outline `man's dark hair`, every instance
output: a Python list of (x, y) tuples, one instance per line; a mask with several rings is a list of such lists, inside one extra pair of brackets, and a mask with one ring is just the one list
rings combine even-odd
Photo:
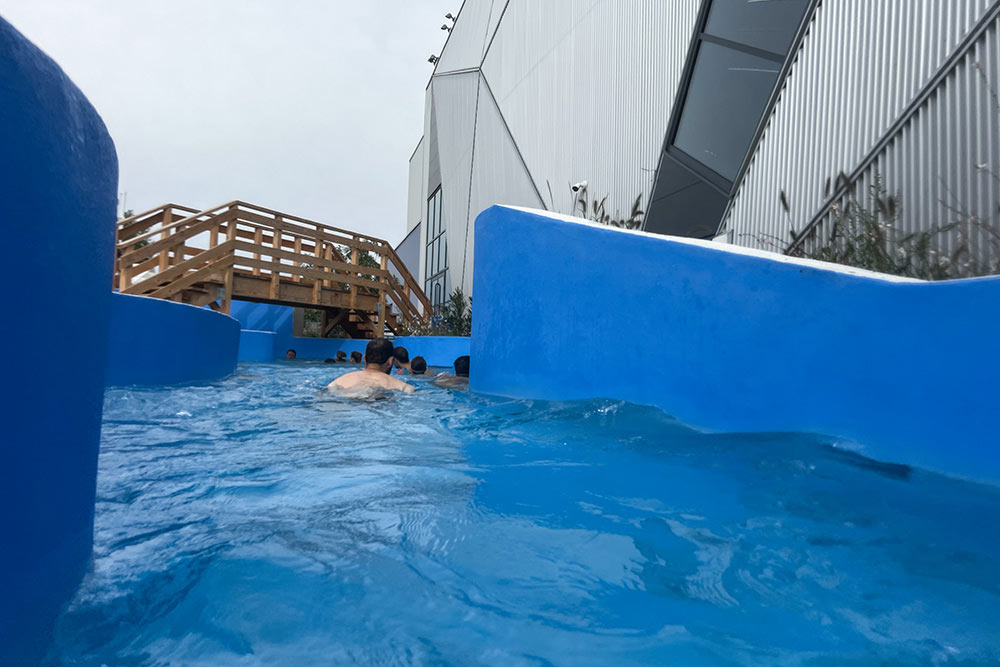
[(464, 355), (454, 359), (454, 367), (456, 376), (461, 377), (468, 377), (470, 368), (470, 355)]
[(411, 371), (415, 374), (425, 374), (427, 367), (426, 360), (422, 356), (414, 357), (411, 363)]
[(329, 364), (336, 363), (336, 360), (332, 358), (328, 358), (324, 359), (324, 361), (325, 364)]
[(363, 360), (362, 353), (358, 351), (352, 351), (350, 354), (350, 358), (353, 363), (359, 363)]
[(342, 361), (346, 360), (347, 355), (345, 351), (341, 350), (338, 350), (336, 354), (336, 358), (338, 362), (342, 362)]
[(365, 356), (365, 360), (366, 364), (370, 364), (381, 365), (393, 357), (394, 349), (392, 343), (384, 338), (377, 338), (369, 342), (366, 347)]
[(394, 356), (396, 360), (402, 364), (408, 363), (410, 361), (408, 351), (405, 347), (399, 346), (394, 348)]

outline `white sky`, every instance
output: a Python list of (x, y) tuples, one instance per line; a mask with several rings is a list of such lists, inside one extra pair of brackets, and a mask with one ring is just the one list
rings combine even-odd
[(427, 56), (440, 51), (447, 35), (440, 27), (447, 12), (457, 13), (462, 0), (61, 0), (1, 0), (0, 14), (56, 60), (98, 109), (116, 143), (120, 165), (120, 200), (127, 192), (127, 206), (138, 212), (169, 201), (204, 209), (236, 198), (387, 239), (395, 244), (405, 235), (407, 162), (422, 133), (425, 87), (432, 70)]

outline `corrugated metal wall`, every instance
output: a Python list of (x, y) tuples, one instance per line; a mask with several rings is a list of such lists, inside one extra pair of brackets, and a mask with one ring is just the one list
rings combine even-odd
[[(996, 94), (1000, 82), (1000, 24), (993, 23), (889, 143), (878, 153), (856, 181), (854, 196), (861, 201), (879, 179), (887, 193), (898, 197), (901, 212), (896, 226), (900, 235), (937, 229), (958, 224), (950, 233), (934, 234), (935, 250), (948, 256), (966, 246), (972, 254), (955, 256), (951, 275), (958, 277), (996, 273), (1000, 266), (1000, 237), (989, 232), (990, 226), (1000, 234), (1000, 102)], [(810, 238), (806, 248), (826, 241), (835, 213), (828, 209), (819, 221), (815, 236)]]
[(408, 183), (407, 219), (407, 235), (422, 221), (425, 200), (422, 195), (422, 189), (425, 184), (425, 176), (424, 171), (425, 167), (424, 150), (425, 141), (422, 137), (409, 160)]
[(646, 204), (701, 0), (672, 0), (668, 3), (639, 0), (511, 0), (484, 61), (483, 72), (537, 187), (549, 205), (548, 183), (552, 188), (555, 209), (570, 213), (573, 205), (569, 184), (587, 180), (592, 197), (609, 196), (609, 209), (627, 212), (638, 193)]
[[(424, 155), (439, 155), (451, 284), (471, 291), (473, 226), (477, 214), (494, 203), (550, 207), (569, 213), (574, 208), (568, 185), (586, 179), (594, 197), (609, 195), (609, 211), (628, 211), (637, 194), (648, 197), (701, 0), (545, 0), (466, 0), (428, 88), (429, 115), (433, 115), (436, 139), (431, 140), (425, 125)], [(436, 186), (425, 167), (422, 185), (410, 201), (426, 200)], [(477, 53), (485, 53), (480, 73), (467, 70), (476, 66)], [(547, 182), (551, 184), (554, 202), (549, 201)]]
[[(841, 171), (849, 175), (858, 168), (986, 13), (997, 4), (994, 0), (882, 0), (878, 2), (822, 0), (725, 220), (729, 240), (737, 244), (781, 250), (790, 240), (789, 229), (801, 230), (827, 202), (829, 185)], [(973, 167), (997, 156), (995, 113), (990, 113), (987, 80), (997, 86), (995, 30), (990, 32), (889, 146), (857, 185), (863, 190), (878, 171), (892, 191), (898, 190), (903, 200), (904, 220), (913, 229), (941, 222), (941, 203), (957, 191), (957, 201), (983, 206), (995, 193), (975, 185), (989, 180)], [(987, 66), (987, 79), (980, 78), (974, 62)], [(780, 198), (783, 191), (790, 210), (786, 213)], [(983, 141), (992, 146), (983, 153)]]

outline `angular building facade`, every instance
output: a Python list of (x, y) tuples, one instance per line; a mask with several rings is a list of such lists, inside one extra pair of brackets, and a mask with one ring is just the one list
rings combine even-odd
[(956, 209), (983, 218), (997, 214), (1000, 201), (1000, 45), (998, 0), (673, 0), (465, 0), (427, 86), (423, 134), (410, 161), (407, 246), (419, 253), (419, 274), (433, 303), (441, 304), (454, 287), (472, 293), (473, 220), (491, 204), (508, 204), (575, 213), (581, 199), (606, 201), (606, 211), (626, 217), (639, 197), (645, 231), (719, 240), (782, 251), (811, 229), (820, 229), (849, 193), (864, 192), (877, 178), (900, 199), (905, 230), (927, 230), (945, 223)]

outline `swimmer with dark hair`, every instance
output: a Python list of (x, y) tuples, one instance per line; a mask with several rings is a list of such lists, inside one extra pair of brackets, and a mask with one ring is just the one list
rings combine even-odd
[(297, 356), (296, 351), (293, 349), (289, 349), (286, 353), (286, 360), (295, 360)]
[(363, 392), (370, 389), (379, 389), (409, 393), (414, 393), (414, 387), (391, 376), (394, 360), (394, 349), (391, 342), (383, 338), (379, 338), (369, 342), (366, 348), (364, 369), (345, 374), (330, 383), (326, 389), (349, 395)]
[(425, 375), (427, 368), (427, 363), (423, 356), (418, 356), (413, 358), (410, 364), (410, 370), (415, 375)]
[(412, 372), (408, 350), (404, 347), (398, 346), (394, 348), (394, 364), (397, 374), (406, 374)]
[(358, 351), (352, 351), (350, 354), (350, 362), (356, 364), (360, 364), (363, 360), (362, 353)]
[(470, 358), (467, 354), (454, 359), (454, 366), (455, 374), (443, 373), (439, 374), (433, 381), (436, 385), (445, 388), (464, 389), (468, 388), (470, 365)]

